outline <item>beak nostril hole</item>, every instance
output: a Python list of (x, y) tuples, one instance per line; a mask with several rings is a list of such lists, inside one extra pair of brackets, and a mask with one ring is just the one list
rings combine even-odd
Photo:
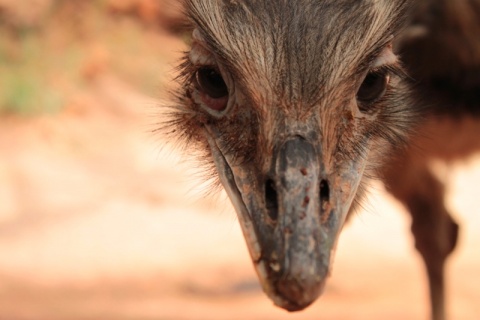
[(330, 193), (329, 184), (327, 180), (321, 180), (320, 185), (320, 194), (321, 208), (324, 210), (328, 204), (329, 203)]
[(269, 217), (275, 222), (278, 218), (278, 195), (276, 190), (274, 181), (270, 179), (269, 178), (266, 182), (265, 187), (265, 199), (266, 207)]

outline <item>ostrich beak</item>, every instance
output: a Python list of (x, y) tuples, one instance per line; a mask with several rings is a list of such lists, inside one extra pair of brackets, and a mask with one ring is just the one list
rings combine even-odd
[[(285, 140), (272, 159), (272, 166), (269, 173), (261, 175), (256, 169), (247, 165), (232, 166), (217, 147), (213, 140), (210, 141), (214, 158), (224, 186), (237, 212), (246, 241), (263, 289), (275, 304), (290, 311), (302, 310), (313, 302), (322, 292), (331, 267), (331, 262), (335, 246), (359, 182), (363, 169), (359, 170), (354, 166), (346, 170), (346, 174), (327, 175), (320, 146), (316, 146), (300, 136), (294, 136)], [(257, 179), (263, 175), (266, 179)]]

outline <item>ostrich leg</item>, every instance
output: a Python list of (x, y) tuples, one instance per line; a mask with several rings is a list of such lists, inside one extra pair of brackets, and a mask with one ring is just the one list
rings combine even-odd
[(429, 283), (432, 317), (433, 320), (442, 320), (446, 319), (445, 308), (445, 288), (444, 277), (445, 261), (456, 245), (458, 233), (458, 226), (444, 206), (444, 185), (432, 175), (425, 162), (419, 165), (417, 160), (398, 161), (406, 166), (393, 166), (387, 170), (386, 179), (387, 189), (406, 206), (412, 217), (412, 224), (411, 228), (415, 239), (415, 246), (425, 262)]

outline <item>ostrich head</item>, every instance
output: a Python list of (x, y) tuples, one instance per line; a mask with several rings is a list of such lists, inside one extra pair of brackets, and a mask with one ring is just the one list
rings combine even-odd
[(312, 303), (321, 293), (330, 269), (335, 246), (346, 217), (367, 179), (372, 177), (391, 146), (397, 145), (403, 140), (411, 119), (404, 74), (391, 45), (403, 24), (408, 0), (278, 0), (270, 1), (248, 0), (186, 0), (186, 11), (193, 25), (192, 45), (181, 66), (181, 84), (170, 122), (172, 131), (204, 151), (204, 159), (214, 167), (236, 210), (254, 264), (264, 290), (277, 305), (289, 310), (300, 310)]

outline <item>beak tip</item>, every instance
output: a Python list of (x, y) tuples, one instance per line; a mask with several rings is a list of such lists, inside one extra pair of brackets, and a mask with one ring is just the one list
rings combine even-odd
[(279, 279), (275, 287), (275, 297), (272, 299), (277, 306), (291, 312), (303, 310), (310, 305), (323, 293), (328, 274), (327, 276), (320, 278), (299, 280), (292, 278)]
[(289, 281), (283, 281), (279, 282), (277, 287), (278, 293), (280, 299), (275, 299), (275, 304), (280, 307), (290, 312), (300, 311), (306, 308), (310, 305), (323, 293), (326, 281), (326, 277), (320, 281), (315, 283), (309, 282), (305, 282), (301, 283)]

